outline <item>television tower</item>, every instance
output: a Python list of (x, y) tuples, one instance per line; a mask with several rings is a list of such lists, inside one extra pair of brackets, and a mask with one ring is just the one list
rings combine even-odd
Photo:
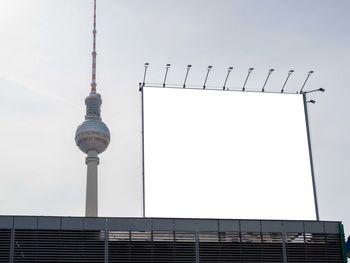
[(99, 159), (98, 154), (104, 152), (108, 146), (110, 141), (110, 133), (108, 128), (105, 123), (101, 120), (100, 109), (102, 103), (101, 96), (96, 91), (96, 55), (97, 57), (96, 48), (96, 0), (94, 0), (93, 34), (92, 70), (92, 78), (90, 94), (85, 98), (86, 113), (84, 122), (80, 125), (78, 127), (75, 134), (75, 138), (76, 144), (82, 152), (87, 154), (86, 160), (87, 170), (86, 200), (85, 213), (86, 216), (94, 217), (98, 217), (98, 188), (97, 167), (99, 163)]

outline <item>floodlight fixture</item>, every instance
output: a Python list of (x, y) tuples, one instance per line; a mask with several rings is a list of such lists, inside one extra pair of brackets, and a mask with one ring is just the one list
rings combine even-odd
[(281, 90), (281, 93), (283, 93), (287, 82), (290, 76), (294, 71), (295, 70), (290, 69), (292, 70), (289, 70), (285, 81)]
[(167, 76), (169, 68), (170, 68), (171, 64), (166, 64), (166, 70), (163, 83), (163, 87), (165, 87), (166, 81)]
[(144, 66), (145, 69), (144, 70), (143, 83), (141, 84), (145, 85), (145, 82), (147, 70), (149, 66), (149, 63), (145, 63)]
[(186, 83), (189, 71), (191, 69), (192, 65), (188, 64), (190, 65), (187, 65), (185, 79), (184, 78), (183, 88), (187, 87), (186, 86)]
[(139, 83), (139, 91), (142, 91), (143, 89), (144, 84), (140, 82)]
[(309, 77), (315, 72), (311, 70), (312, 71), (309, 71), (305, 80), (299, 93), (302, 93), (303, 89), (304, 89), (305, 85), (307, 82), (309, 78)]
[(224, 91), (226, 89), (226, 85), (229, 75), (233, 69), (232, 65), (231, 68), (230, 66), (227, 70), (227, 74), (224, 82), (223, 89)]
[(251, 67), (251, 68), (248, 69), (248, 73), (243, 86), (242, 91), (245, 91), (245, 87), (248, 79), (251, 73), (251, 72), (255, 69)]
[(263, 93), (265, 91), (265, 87), (268, 80), (270, 76), (274, 70), (275, 69), (269, 69), (268, 74), (263, 86), (262, 91)]
[(321, 91), (319, 92), (325, 92), (325, 89), (323, 88), (318, 88), (320, 89), (316, 89), (308, 91), (302, 92), (306, 94), (309, 93)]
[(207, 67), (207, 72), (203, 86), (203, 89), (207, 88), (206, 87), (206, 85), (209, 73), (213, 67), (210, 65)]

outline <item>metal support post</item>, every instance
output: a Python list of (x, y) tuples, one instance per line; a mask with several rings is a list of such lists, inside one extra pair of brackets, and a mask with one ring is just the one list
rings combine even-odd
[[(10, 242), (10, 261), (8, 262), (13, 263), (14, 257), (14, 250), (15, 234), (14, 223), (12, 223), (11, 233)], [(14, 222), (14, 219), (13, 220)]]
[(142, 156), (142, 198), (142, 216), (145, 217), (145, 167), (144, 144), (144, 96), (144, 84), (141, 84), (140, 82), (140, 87), (139, 89), (141, 93), (141, 130), (142, 150), (141, 148)]
[(316, 220), (318, 221), (320, 220), (319, 215), (319, 211), (318, 204), (316, 187), (315, 176), (314, 172), (313, 159), (311, 143), (310, 129), (309, 124), (308, 111), (307, 104), (306, 93), (303, 93), (302, 95), (303, 97), (304, 109), (306, 126), (308, 143), (309, 152), (309, 156), (311, 171), (312, 180), (313, 188), (314, 202), (315, 206)]
[(199, 250), (199, 236), (197, 230), (195, 233), (195, 249), (196, 259), (196, 263), (200, 263)]

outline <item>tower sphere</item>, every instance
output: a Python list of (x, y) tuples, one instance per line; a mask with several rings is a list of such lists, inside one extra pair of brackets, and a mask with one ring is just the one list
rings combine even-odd
[(110, 141), (110, 133), (108, 128), (104, 122), (100, 120), (88, 119), (78, 126), (76, 131), (75, 138), (76, 144), (82, 152), (87, 153), (91, 150), (97, 151), (98, 155), (103, 152), (107, 149)]

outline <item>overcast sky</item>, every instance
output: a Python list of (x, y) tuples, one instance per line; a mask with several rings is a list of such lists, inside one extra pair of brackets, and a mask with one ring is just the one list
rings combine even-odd
[[(111, 143), (106, 152), (102, 154), (99, 169), (99, 211), (101, 216), (140, 216), (141, 206), (141, 115), (138, 82), (142, 80), (144, 62), (150, 62), (148, 82), (162, 82), (165, 63), (172, 63), (168, 83), (182, 83), (187, 63), (193, 66), (187, 83), (202, 85), (207, 65), (214, 65), (207, 85), (221, 86), (228, 66), (234, 67), (227, 86), (234, 87), (242, 86), (247, 69), (251, 66), (255, 67), (246, 89), (260, 89), (269, 68), (275, 68), (266, 90), (280, 90), (289, 68), (295, 70), (285, 90), (299, 91), (309, 69), (316, 71), (307, 84), (307, 89), (325, 88), (327, 93), (319, 94), (314, 93), (308, 97), (317, 101), (309, 110), (317, 189), (321, 220), (341, 220), (349, 230), (350, 216), (348, 205), (350, 176), (350, 117), (350, 90), (348, 86), (350, 82), (350, 5), (349, 1), (232, 1), (176, 0), (170, 1), (98, 0), (97, 87), (103, 98), (102, 117), (111, 130)], [(2, 139), (0, 155), (1, 170), (0, 197), (0, 214), (65, 215), (78, 216), (84, 213), (86, 170), (85, 157), (74, 144), (75, 128), (84, 120), (84, 99), (88, 94), (91, 78), (92, 0), (0, 0), (0, 135)]]

